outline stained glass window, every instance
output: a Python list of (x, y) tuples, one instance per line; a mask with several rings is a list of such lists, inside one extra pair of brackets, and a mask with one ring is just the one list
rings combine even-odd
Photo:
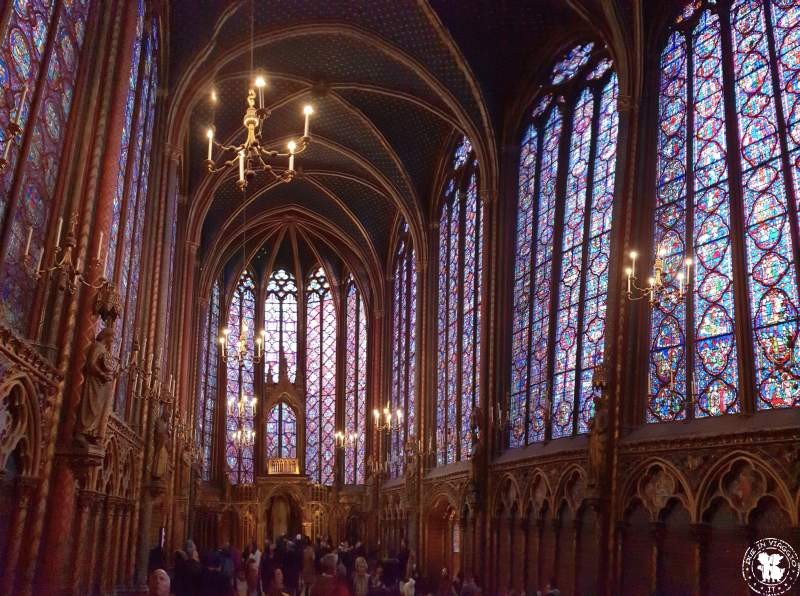
[(367, 327), (367, 314), (363, 299), (352, 275), (347, 284), (345, 319), (346, 339), (345, 402), (345, 426), (343, 431), (348, 439), (344, 451), (344, 484), (363, 484), (365, 471), (364, 463), (366, 436), (367, 347), (368, 342)]
[(282, 357), (286, 360), (289, 381), (293, 383), (296, 377), (297, 359), (297, 288), (294, 276), (283, 269), (278, 269), (270, 276), (266, 290), (264, 339), (265, 349), (264, 369), (267, 381), (278, 382), (279, 367)]
[[(800, 353), (796, 249), (791, 229), (797, 225), (799, 117), (797, 49), (800, 36), (800, 6), (788, 0), (737, 0), (731, 3), (691, 2), (678, 18), (661, 54), (656, 213), (654, 228), (654, 250), (664, 258), (667, 296), (653, 308), (646, 420), (653, 422), (740, 412), (745, 402), (758, 409), (800, 405)], [(686, 258), (693, 259), (694, 270), (685, 301), (674, 300)], [(753, 386), (739, 378), (739, 370), (754, 370)], [(730, 51), (722, 41), (730, 38)], [(738, 346), (737, 338), (748, 338)]]
[[(113, 234), (109, 241), (109, 252), (114, 244), (117, 248), (114, 275), (123, 306), (122, 327), (117, 337), (122, 353), (128, 353), (132, 346), (138, 301), (138, 287), (149, 179), (149, 171), (158, 81), (156, 54), (158, 49), (157, 24), (154, 20), (143, 43), (144, 55), (141, 66), (141, 81), (137, 101), (134, 105), (134, 135), (125, 150), (133, 154), (126, 164), (128, 168), (124, 192), (118, 187), (116, 192), (123, 192), (121, 217), (119, 221), (121, 240), (118, 244)], [(124, 375), (117, 386), (116, 409), (120, 412), (124, 406), (126, 385)], [(115, 212), (112, 227), (117, 223)]]
[(245, 271), (241, 276), (232, 297), (228, 313), (227, 328), (230, 332), (230, 346), (240, 340), (244, 342), (246, 356), (241, 360), (231, 357), (227, 358), (227, 386), (226, 446), (225, 450), (228, 478), (232, 484), (253, 483), (253, 443), (248, 441), (237, 443), (236, 439), (237, 433), (252, 433), (254, 429), (253, 409), (247, 405), (254, 397), (254, 364), (252, 359), (255, 349), (255, 315), (256, 309), (255, 282), (250, 272)]
[(455, 149), (449, 179), (446, 185), (440, 213), (439, 242), (438, 314), (437, 329), (439, 360), (437, 375), (437, 464), (442, 465), (469, 458), (472, 452), (473, 440), (470, 423), (472, 411), (479, 397), (480, 351), (481, 326), (480, 321), (483, 229), (482, 205), (477, 196), (477, 163), (469, 139), (463, 138)]
[(312, 482), (330, 486), (334, 480), (333, 471), (335, 461), (336, 351), (337, 326), (336, 309), (329, 283), (322, 266), (308, 278), (306, 293), (306, 472)]
[(389, 473), (391, 477), (398, 477), (403, 471), (403, 447), (408, 439), (415, 435), (416, 421), (415, 393), (416, 317), (416, 266), (414, 252), (407, 226), (403, 223), (394, 262), (392, 305), (392, 367), (390, 393), (391, 409), (403, 409), (405, 414), (403, 428), (394, 430), (390, 441)]
[[(0, 176), (0, 224), (6, 218), (10, 219), (8, 248), (4, 258), (0, 300), (0, 315), (7, 325), (27, 336), (28, 319), (36, 288), (36, 281), (26, 273), (23, 258), (29, 230), (31, 230), (30, 253), (35, 260), (42, 249), (55, 195), (64, 140), (68, 124), (90, 0), (84, 0), (63, 6), (57, 22), (53, 19), (54, 2), (35, 1), (14, 3), (8, 14), (9, 19), (0, 49), (0, 131), (7, 131), (9, 122), (17, 122), (24, 132), (16, 139), (21, 142), (25, 135), (30, 134), (30, 143), (23, 167), (17, 172), (18, 184), (14, 185), (15, 165), (19, 157), (20, 143), (7, 147), (8, 139), (0, 136), (0, 151), (7, 154), (8, 166)], [(43, 55), (49, 31), (54, 27), (54, 43), (48, 55)], [(36, 88), (41, 87), (35, 115), (31, 115)], [(13, 212), (6, 212), (11, 205), (15, 205)], [(12, 201), (11, 193), (15, 194), (16, 201)]]
[(220, 331), (221, 293), (221, 285), (219, 281), (214, 284), (208, 307), (201, 321), (197, 391), (198, 391), (196, 406), (197, 441), (202, 454), (201, 473), (204, 480), (211, 480), (213, 444), (214, 418), (219, 395), (218, 373), (220, 360), (218, 339)]
[(286, 402), (281, 401), (270, 408), (267, 418), (265, 435), (266, 441), (266, 455), (267, 459), (284, 458), (297, 458), (297, 424), (295, 412)]
[(593, 366), (603, 358), (612, 205), (614, 186), (618, 119), (616, 107), (618, 94), (617, 78), (608, 59), (589, 42), (571, 49), (552, 69), (549, 80), (531, 111), (529, 124), (523, 136), (520, 154), (514, 276), (510, 393), (509, 398), (510, 447), (518, 447), (550, 437), (555, 438), (586, 432), (592, 415), (591, 380)]

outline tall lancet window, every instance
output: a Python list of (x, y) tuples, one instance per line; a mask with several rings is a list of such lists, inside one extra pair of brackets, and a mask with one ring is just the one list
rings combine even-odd
[(232, 348), (229, 347), (226, 370), (227, 376), (226, 407), (226, 441), (225, 454), (229, 481), (233, 484), (253, 483), (253, 443), (250, 436), (254, 430), (253, 408), (251, 404), (254, 397), (254, 364), (252, 358), (255, 351), (255, 284), (251, 272), (245, 271), (241, 276), (233, 294), (228, 312), (228, 324), (227, 329), (231, 332), (229, 345), (235, 345), (240, 338), (244, 341), (245, 355), (241, 361), (231, 356)]
[(593, 366), (603, 358), (611, 219), (615, 174), (617, 127), (617, 79), (607, 58), (589, 43), (575, 47), (554, 65), (548, 81), (534, 105), (522, 141), (520, 160), (513, 293), (513, 313), (509, 418), (511, 424), (510, 447), (518, 447), (550, 437), (555, 438), (586, 432), (593, 413), (591, 378)]
[[(55, 1), (4, 2), (2, 28), (0, 32), (0, 152), (8, 161), (8, 166), (0, 175), (0, 229), (7, 229), (8, 241), (0, 273), (0, 319), (21, 334), (27, 336), (37, 283), (26, 271), (24, 255), (27, 245), (32, 263), (36, 263), (45, 243), (45, 234), (55, 218), (54, 206), (63, 151), (71, 110), (90, 4), (89, 0), (77, 1), (63, 6), (55, 19)], [(8, 130), (13, 121), (23, 129), (16, 142), (9, 145)], [(48, 36), (53, 36), (53, 43), (46, 53)], [(27, 152), (20, 156), (23, 146)]]
[[(796, 2), (777, 0), (737, 0), (730, 2), (691, 2), (678, 17), (661, 53), (654, 248), (664, 258), (666, 287), (670, 297), (660, 301), (652, 313), (646, 421), (656, 422), (800, 405), (800, 300), (798, 294), (798, 210), (800, 195), (800, 97), (797, 50), (800, 33), (800, 7)], [(679, 288), (678, 272), (685, 270), (685, 259), (692, 259), (693, 272), (685, 301), (671, 299)]]
[(265, 314), (265, 352), (264, 369), (267, 381), (278, 382), (280, 357), (286, 358), (289, 382), (295, 382), (297, 365), (297, 288), (294, 276), (289, 273), (284, 269), (278, 269), (270, 276), (266, 291)]
[(391, 477), (398, 477), (403, 471), (403, 448), (409, 438), (415, 436), (416, 420), (415, 393), (416, 315), (416, 276), (414, 251), (406, 223), (403, 223), (397, 249), (395, 253), (392, 295), (392, 365), (390, 393), (390, 403), (392, 410), (402, 409), (405, 415), (403, 427), (393, 431), (390, 444), (389, 473)]
[[(151, 20), (148, 34), (141, 40), (143, 59), (132, 68), (131, 78), (135, 70), (139, 71), (136, 99), (132, 104), (129, 96), (126, 111), (131, 108), (130, 137), (126, 140), (123, 128), (123, 141), (125, 145), (121, 150), (117, 189), (115, 194), (111, 236), (109, 240), (109, 267), (113, 267), (114, 279), (117, 284), (123, 307), (122, 327), (117, 340), (125, 354), (131, 350), (137, 313), (140, 267), (144, 234), (144, 222), (149, 184), (149, 171), (158, 81), (157, 57), (158, 47), (158, 26), (156, 20)], [(124, 375), (117, 386), (116, 409), (121, 412), (124, 406), (126, 384)], [(165, 365), (163, 361), (157, 364), (163, 369)], [(126, 154), (125, 165), (123, 169), (123, 154)], [(166, 350), (160, 349), (162, 357)]]
[(345, 319), (346, 338), (345, 405), (345, 426), (343, 431), (346, 437), (344, 453), (344, 484), (363, 484), (365, 472), (364, 464), (366, 436), (367, 349), (368, 340), (367, 327), (367, 315), (363, 299), (352, 275), (347, 284)]
[(202, 456), (201, 471), (203, 480), (211, 480), (214, 427), (214, 419), (219, 393), (218, 374), (220, 362), (218, 337), (220, 332), (221, 285), (218, 280), (214, 285), (208, 307), (201, 323), (198, 376), (196, 413), (197, 437)]
[(336, 346), (337, 328), (336, 309), (329, 283), (322, 266), (308, 277), (306, 289), (306, 472), (312, 482), (324, 485), (332, 485), (334, 477), (333, 472), (335, 460), (336, 376)]
[(295, 412), (286, 402), (282, 401), (273, 405), (267, 416), (266, 429), (266, 455), (267, 459), (284, 458), (297, 458), (297, 425)]
[(472, 453), (471, 415), (479, 397), (481, 324), (480, 317), (482, 269), (483, 221), (482, 205), (477, 195), (477, 163), (474, 152), (468, 139), (463, 138), (453, 153), (440, 209), (439, 224), (438, 318), (437, 325), (438, 355), (437, 388), (437, 464), (442, 465), (469, 458)]

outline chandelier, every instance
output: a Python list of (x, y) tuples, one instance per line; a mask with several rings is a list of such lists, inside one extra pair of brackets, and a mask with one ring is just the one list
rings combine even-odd
[[(205, 131), (208, 142), (207, 157), (205, 162), (208, 172), (215, 173), (238, 167), (237, 185), (242, 191), (258, 171), (266, 173), (270, 180), (283, 183), (291, 181), (295, 176), (295, 157), (306, 150), (310, 141), (310, 117), (314, 111), (310, 103), (304, 106), (302, 112), (305, 118), (302, 137), (290, 140), (284, 149), (278, 146), (266, 147), (262, 135), (264, 122), (270, 118), (272, 112), (264, 105), (264, 90), (267, 85), (266, 77), (262, 74), (256, 73), (254, 67), (254, 10), (252, 0), (250, 4), (250, 71), (253, 75), (252, 82), (247, 84), (246, 107), (242, 121), (245, 132), (245, 138), (241, 143), (229, 145), (216, 141), (214, 123)], [(273, 165), (276, 159), (287, 159), (289, 164), (285, 167)], [(215, 103), (217, 99), (216, 91), (212, 91), (211, 100)], [(221, 154), (215, 157), (214, 152), (215, 148), (221, 150)], [(258, 98), (258, 107), (256, 107), (256, 94)]]
[(240, 450), (252, 445), (255, 437), (255, 431), (251, 428), (245, 428), (244, 421), (247, 418), (255, 419), (257, 401), (256, 397), (248, 398), (244, 395), (244, 391), (240, 388), (238, 398), (229, 397), (227, 403), (227, 412), (229, 418), (235, 418), (237, 421), (237, 429), (232, 432), (232, 441), (235, 447)]
[(360, 436), (358, 432), (354, 431), (349, 433), (342, 431), (337, 431), (334, 435), (336, 447), (341, 448), (347, 448), (349, 449), (355, 447)]
[(388, 405), (387, 405), (382, 412), (377, 409), (373, 410), (374, 425), (378, 432), (385, 432), (402, 428), (403, 416), (403, 410), (398, 408), (395, 412), (392, 412)]
[(631, 301), (636, 301), (647, 298), (651, 307), (672, 300), (679, 302), (684, 300), (691, 282), (691, 267), (693, 263), (692, 258), (686, 258), (684, 262), (685, 270), (677, 273), (678, 288), (676, 292), (673, 286), (667, 286), (664, 282), (664, 253), (662, 249), (657, 255), (654, 261), (653, 275), (648, 278), (646, 287), (637, 286), (636, 265), (638, 254), (635, 250), (630, 252), (631, 266), (626, 268), (625, 272), (627, 280), (627, 298)]
[(234, 343), (230, 342), (231, 329), (227, 327), (222, 328), (218, 340), (220, 344), (220, 357), (226, 362), (237, 362), (240, 366), (247, 362), (252, 362), (257, 364), (263, 361), (264, 357), (264, 346), (266, 330), (262, 329), (259, 334), (255, 339), (255, 353), (251, 354), (248, 349), (247, 342), (248, 327), (245, 321), (242, 321), (239, 331), (239, 336)]

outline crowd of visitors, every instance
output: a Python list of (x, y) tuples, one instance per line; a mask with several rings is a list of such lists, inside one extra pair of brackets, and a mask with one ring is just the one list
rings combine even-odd
[(451, 577), (446, 569), (442, 569), (440, 577), (427, 580), (419, 576), (415, 554), (403, 543), (394, 557), (380, 560), (372, 553), (368, 553), (362, 543), (350, 544), (346, 541), (336, 546), (326, 539), (311, 540), (299, 534), (293, 538), (283, 537), (273, 542), (268, 540), (261, 551), (254, 542), (242, 550), (229, 544), (201, 555), (192, 540), (187, 541), (184, 549), (175, 551), (171, 566), (160, 548), (151, 550), (149, 586), (150, 594), (156, 596), (413, 596), (477, 596), (483, 593), (473, 575)]

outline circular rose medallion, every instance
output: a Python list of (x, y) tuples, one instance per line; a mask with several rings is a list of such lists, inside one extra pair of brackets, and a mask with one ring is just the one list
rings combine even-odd
[(742, 575), (745, 581), (753, 592), (760, 595), (778, 595), (787, 593), (797, 582), (800, 572), (800, 561), (797, 554), (790, 544), (783, 540), (776, 538), (763, 538), (753, 543), (745, 553), (742, 564)]

